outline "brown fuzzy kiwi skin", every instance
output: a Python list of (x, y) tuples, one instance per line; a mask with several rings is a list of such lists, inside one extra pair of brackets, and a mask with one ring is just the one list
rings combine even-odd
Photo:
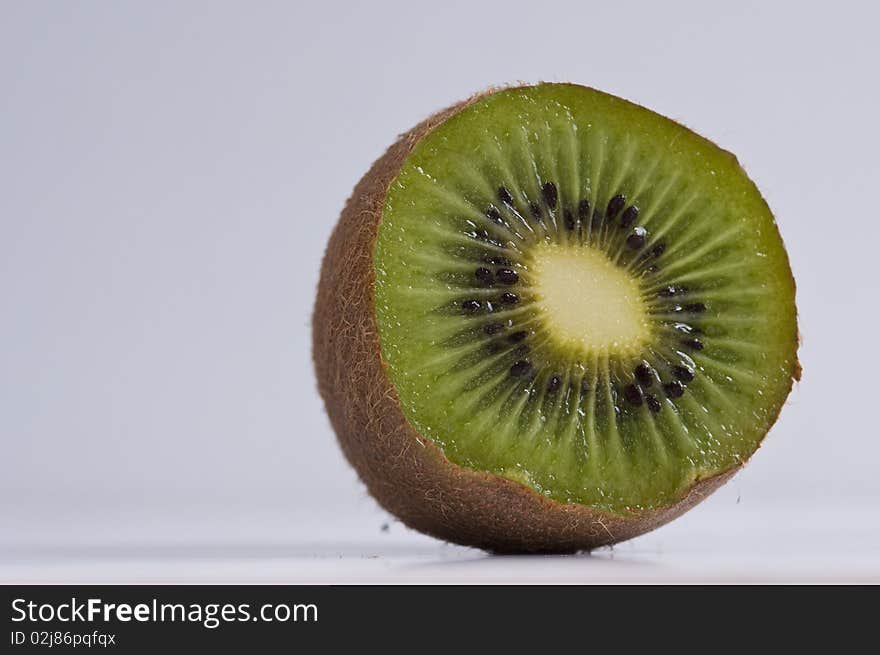
[(586, 506), (555, 501), (518, 482), (453, 464), (434, 443), (420, 435), (405, 417), (382, 358), (374, 306), (374, 251), (387, 191), (407, 157), (422, 137), (454, 114), (495, 88), (436, 113), (403, 135), (376, 162), (356, 186), (332, 234), (323, 261), (313, 321), (313, 354), (320, 392), (344, 454), (378, 502), (407, 526), (441, 539), (498, 553), (566, 553), (592, 549), (626, 540), (655, 529), (687, 511), (733, 476), (742, 465), (696, 482), (679, 502), (662, 508), (619, 515)]

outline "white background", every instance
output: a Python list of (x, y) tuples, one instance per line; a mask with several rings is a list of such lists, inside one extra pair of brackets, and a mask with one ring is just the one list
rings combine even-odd
[[(876, 351), (880, 162), (877, 12), (875, 3), (730, 2), (469, 2), (140, 2), (0, 2), (0, 580), (518, 581), (819, 579), (880, 580), (880, 433), (876, 426), (880, 376)], [(414, 534), (379, 510), (342, 459), (316, 393), (310, 355), (310, 318), (322, 249), (353, 184), (396, 135), (436, 110), (484, 87), (518, 81), (574, 81), (621, 95), (682, 122), (736, 153), (775, 211), (797, 277), (804, 375), (766, 442), (743, 473), (706, 503), (670, 526), (617, 548), (578, 558), (491, 558)]]

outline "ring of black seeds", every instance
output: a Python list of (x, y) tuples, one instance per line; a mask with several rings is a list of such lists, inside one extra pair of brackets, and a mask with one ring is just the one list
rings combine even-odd
[[(614, 194), (606, 204), (604, 212), (594, 207), (589, 198), (583, 197), (570, 204), (564, 201), (560, 212), (564, 229), (575, 233), (574, 239), (590, 239), (587, 229), (596, 230), (604, 223), (617, 223), (624, 233), (620, 238), (628, 250), (639, 252), (628, 259), (642, 276), (656, 275), (661, 269), (656, 260), (667, 251), (664, 241), (652, 242), (647, 228), (637, 225), (640, 214), (637, 204), (628, 204), (624, 194)], [(458, 304), (465, 314), (482, 315), (494, 312), (493, 302), (509, 307), (520, 303), (519, 286), (523, 283), (509, 256), (486, 249), (479, 257), (483, 265), (474, 268), (474, 277), (479, 286), (490, 287), (497, 283), (511, 288), (492, 299), (464, 298)], [(482, 326), (482, 332), (490, 338), (509, 329), (506, 339), (493, 338), (486, 343), (486, 352), (507, 358), (510, 376), (531, 379), (542, 372), (540, 362), (536, 365), (529, 346), (530, 331), (516, 328), (517, 319), (512, 318), (504, 322), (493, 321)], [(615, 411), (619, 414), (618, 397), (634, 407), (646, 406), (653, 414), (662, 411), (662, 403), (655, 394), (646, 392), (658, 378), (658, 374), (646, 360), (632, 368), (632, 383), (620, 382), (621, 386), (612, 385), (610, 389)], [(687, 303), (664, 306), (658, 303), (654, 312), (698, 315), (707, 311), (706, 304), (694, 298), (694, 292), (671, 282), (653, 292), (659, 300), (687, 296)], [(666, 369), (673, 378), (661, 384), (663, 393), (672, 401), (684, 395), (685, 386), (695, 379), (696, 374), (691, 365), (682, 363), (670, 363)], [(544, 221), (545, 211), (537, 202), (525, 200), (527, 212), (523, 212), (506, 186), (499, 186), (497, 192), (497, 201), (521, 219), (530, 214), (536, 221)], [(681, 347), (694, 351), (703, 351), (704, 343), (694, 336), (701, 331), (690, 322), (662, 322), (682, 334)], [(491, 233), (469, 221), (472, 230), (469, 234), (479, 243), (505, 251), (515, 244)], [(560, 204), (559, 189), (553, 181), (545, 181), (540, 188), (540, 199), (551, 214)], [(555, 394), (570, 384), (562, 374), (552, 373), (546, 379), (546, 394)], [(490, 204), (484, 213), (488, 220), (506, 230), (513, 230), (497, 206)], [(593, 387), (586, 375), (576, 385), (575, 392), (586, 398)], [(581, 222), (584, 232), (575, 232)], [(519, 344), (512, 349), (504, 343)]]

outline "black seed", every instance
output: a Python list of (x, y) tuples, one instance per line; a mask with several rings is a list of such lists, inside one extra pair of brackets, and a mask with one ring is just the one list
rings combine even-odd
[(504, 328), (503, 324), (499, 323), (487, 323), (483, 328), (485, 334), (490, 335), (494, 335), (502, 331)]
[(670, 285), (659, 290), (657, 294), (660, 297), (672, 297), (676, 295), (679, 291), (677, 287)]
[(645, 398), (646, 403), (651, 412), (656, 413), (660, 412), (662, 408), (660, 401), (652, 394), (647, 394)]
[(523, 344), (515, 348), (513, 352), (514, 356), (521, 358), (523, 358), (527, 356), (530, 350), (529, 346), (527, 344)]
[(606, 217), (609, 219), (613, 219), (624, 207), (626, 200), (625, 196), (618, 194), (611, 198), (606, 209)]
[(694, 372), (688, 368), (683, 366), (677, 365), (672, 366), (672, 371), (676, 378), (684, 383), (688, 383), (694, 380)]
[(481, 303), (477, 300), (470, 299), (462, 302), (461, 306), (463, 310), (469, 313), (473, 313), (477, 311), (481, 308)]
[(650, 387), (654, 379), (652, 367), (646, 363), (640, 363), (634, 370), (634, 375), (638, 382), (644, 387)]
[(559, 375), (554, 375), (549, 379), (547, 388), (547, 392), (552, 394), (556, 392), (560, 388), (561, 384), (561, 379)]
[(626, 239), (626, 245), (631, 249), (636, 250), (642, 248), (645, 244), (647, 232), (644, 227), (636, 227)]
[(588, 393), (590, 390), (590, 383), (589, 381), (585, 376), (582, 380), (581, 385), (581, 389), (582, 393)]
[(491, 284), (493, 277), (491, 270), (483, 267), (480, 267), (475, 270), (475, 276), (478, 281), (483, 284)]
[(692, 339), (688, 339), (681, 342), (684, 346), (693, 350), (697, 350), (698, 351), (703, 349), (704, 345), (699, 339), (694, 338)]
[(636, 386), (631, 384), (623, 388), (623, 393), (627, 401), (634, 406), (641, 406), (643, 402), (643, 398), (641, 390)]
[(527, 360), (519, 360), (512, 365), (510, 369), (510, 374), (516, 377), (522, 377), (531, 372), (531, 363)]
[(564, 212), (564, 221), (565, 225), (568, 230), (575, 230), (575, 218), (573, 214), (570, 210), (566, 209)]
[(658, 257), (665, 252), (666, 246), (664, 242), (659, 242), (651, 248), (649, 252), (650, 256), (654, 257)]
[(621, 217), (621, 227), (627, 228), (635, 222), (639, 214), (638, 208), (634, 206), (629, 206), (623, 213)]
[(676, 381), (672, 381), (663, 385), (666, 393), (668, 397), (673, 398), (680, 398), (684, 392), (684, 388), (680, 382)]
[(551, 209), (555, 208), (558, 200), (558, 193), (556, 185), (552, 182), (547, 182), (542, 186), (541, 191), (545, 201)]
[(650, 265), (645, 269), (645, 273), (649, 275), (653, 275), (659, 271), (659, 267), (656, 265)]
[(520, 331), (512, 333), (507, 337), (510, 342), (517, 343), (523, 341), (528, 335), (528, 331)]
[(578, 206), (578, 217), (581, 219), (585, 219), (589, 216), (590, 210), (590, 203), (588, 199), (582, 199)]
[(498, 281), (504, 284), (508, 285), (512, 285), (517, 283), (519, 279), (517, 273), (513, 270), (509, 268), (502, 268), (497, 270), (496, 275)]
[(673, 328), (677, 330), (688, 334), (695, 333), (699, 333), (699, 331), (689, 325), (685, 323), (674, 323)]
[(502, 186), (498, 190), (498, 198), (501, 202), (506, 204), (511, 205), (513, 201), (513, 199), (509, 191), (506, 187)]
[(486, 352), (491, 355), (498, 354), (504, 350), (503, 344), (495, 341), (489, 343), (486, 347)]
[(497, 256), (488, 255), (483, 257), (483, 261), (489, 264), (497, 266), (504, 266), (508, 267), (513, 264), (507, 259), (503, 257)]
[(493, 206), (489, 206), (486, 211), (486, 217), (494, 222), (499, 224), (503, 224), (504, 222), (503, 218), (497, 208)]
[(533, 218), (537, 220), (542, 220), (542, 215), (541, 208), (535, 203), (530, 201), (529, 206), (529, 210)]
[(701, 313), (706, 311), (706, 305), (701, 302), (694, 303), (688, 304), (684, 306), (684, 310), (691, 313)]
[(506, 292), (501, 295), (500, 300), (501, 303), (507, 305), (513, 305), (519, 302), (519, 298), (515, 293)]

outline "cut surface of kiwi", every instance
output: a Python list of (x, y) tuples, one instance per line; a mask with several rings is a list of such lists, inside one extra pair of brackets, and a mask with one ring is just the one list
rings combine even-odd
[(456, 464), (516, 479), (555, 499), (617, 511), (656, 507), (676, 500), (694, 481), (738, 464), (756, 449), (789, 391), (795, 359), (794, 288), (788, 262), (768, 207), (733, 157), (685, 128), (644, 109), (598, 92), (575, 86), (546, 85), (501, 91), (472, 104), (435, 129), (417, 145), (388, 190), (375, 252), (377, 316), (383, 355), (406, 417)]
[(556, 551), (596, 547), (644, 532), (678, 515), (728, 478), (759, 447), (799, 374), (794, 281), (772, 212), (733, 155), (682, 126), (647, 109), (590, 88), (567, 84), (541, 84), (486, 92), (434, 116), (401, 137), (361, 180), (340, 219), (325, 256), (314, 321), (314, 350), (320, 389), (345, 453), (379, 501), (409, 525), (441, 537), (494, 550)]

